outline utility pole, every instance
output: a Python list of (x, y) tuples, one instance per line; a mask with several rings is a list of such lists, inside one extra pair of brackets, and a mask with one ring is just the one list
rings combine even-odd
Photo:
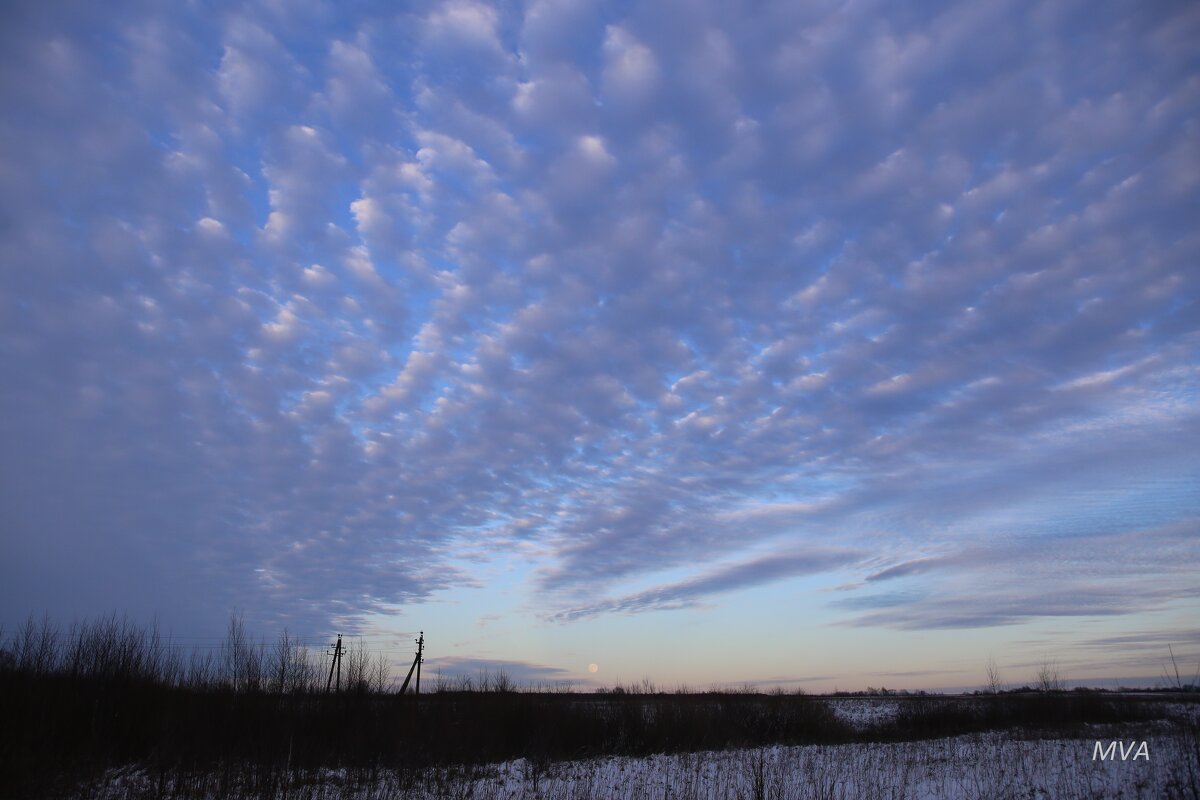
[(420, 631), (420, 639), (414, 640), (417, 644), (417, 651), (412, 665), (404, 681), (400, 690), (401, 696), (405, 693), (415, 670), (417, 678), (415, 691), (419, 695), (420, 677), (420, 665), (423, 660), (423, 631)]
[(342, 654), (343, 650), (341, 634), (338, 634), (336, 643), (330, 646), (334, 648), (332, 653), (333, 661), (331, 662), (330, 671), (327, 681), (326, 692), (328, 693), (333, 680), (335, 667), (337, 674), (337, 689), (340, 693), (340, 667)]
[(416, 658), (416, 679), (415, 694), (419, 695), (420, 689), (421, 665), (423, 658), (423, 631), (421, 631), (420, 636), (417, 642), (418, 648)]

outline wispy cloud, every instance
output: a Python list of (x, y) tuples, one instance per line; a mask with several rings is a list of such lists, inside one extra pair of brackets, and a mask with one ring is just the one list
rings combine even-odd
[(859, 552), (842, 550), (831, 550), (785, 555), (774, 555), (717, 569), (691, 579), (566, 610), (555, 615), (556, 619), (565, 621), (612, 612), (634, 613), (643, 611), (682, 608), (694, 605), (711, 596), (751, 586), (755, 586), (786, 578), (812, 574), (844, 565), (862, 556)]
[(434, 685), (443, 684), (451, 688), (465, 687), (470, 680), (470, 686), (476, 689), (496, 688), (498, 682), (508, 682), (509, 688), (539, 687), (549, 684), (581, 683), (580, 679), (568, 670), (557, 667), (510, 660), (463, 657), (440, 657), (426, 660), (422, 666), (425, 681), (432, 681)]

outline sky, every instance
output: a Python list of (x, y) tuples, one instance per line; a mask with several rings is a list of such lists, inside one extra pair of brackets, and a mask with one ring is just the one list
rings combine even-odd
[(981, 685), (988, 658), (1015, 684), (1052, 660), (1072, 679), (1106, 686), (1132, 676), (1160, 677), (1171, 647), (1184, 672), (1200, 672), (1200, 13), (1195, 2), (1079, 0), (1025, 2), (457, 0), (417, 3), (275, 0), (239, 3), (14, 1), (4, 6), (0, 45), (0, 620), (9, 630), (30, 613), (68, 621), (116, 611), (198, 643), (222, 633), (232, 613), (267, 638), (284, 629), (320, 644), (341, 631), (406, 664), (416, 631), (425, 630), (429, 674), (502, 669), (520, 683), (786, 686), (811, 690)]

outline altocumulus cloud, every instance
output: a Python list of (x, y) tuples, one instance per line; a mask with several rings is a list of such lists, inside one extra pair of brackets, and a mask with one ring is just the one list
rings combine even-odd
[(6, 608), (159, 610), (171, 619), (210, 619), (234, 605), (298, 627), (354, 621), (478, 581), (467, 562), (529, 546), (540, 612), (558, 620), (677, 607), (788, 576), (838, 573), (847, 623), (911, 627), (1006, 624), (1043, 615), (1128, 614), (1196, 595), (1200, 471), (1197, 405), (1200, 85), (1195, 74), (1200, 10), (1191, 2), (757, 3), (450, 2), (384, 6), (277, 0), (215, 6), (10, 3), (0, 38), (0, 369), (0, 595)]

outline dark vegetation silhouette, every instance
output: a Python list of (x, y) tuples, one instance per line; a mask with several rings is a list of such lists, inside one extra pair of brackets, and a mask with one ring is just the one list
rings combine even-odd
[(50, 797), (76, 794), (114, 768), (135, 764), (167, 785), (186, 786), (188, 775), (222, 776), (270, 797), (296, 773), (324, 768), (415, 771), (522, 758), (531, 764), (601, 755), (640, 755), (788, 744), (905, 740), (1016, 726), (1049, 729), (1146, 718), (1143, 706), (1125, 697), (1091, 692), (1012, 692), (985, 698), (903, 697), (895, 717), (860, 730), (841, 720), (825, 700), (800, 693), (716, 692), (659, 692), (649, 683), (587, 694), (548, 688), (519, 690), (505, 673), (433, 681), (433, 692), (418, 696), (395, 693), (386, 661), (359, 642), (345, 650), (341, 692), (324, 692), (328, 660), (307, 650), (285, 631), (275, 643), (255, 642), (238, 618), (231, 620), (224, 643), (217, 648), (181, 648), (158, 630), (115, 615), (66, 627), (33, 618), (7, 636), (0, 632), (0, 757), (0, 794), (7, 797)]

